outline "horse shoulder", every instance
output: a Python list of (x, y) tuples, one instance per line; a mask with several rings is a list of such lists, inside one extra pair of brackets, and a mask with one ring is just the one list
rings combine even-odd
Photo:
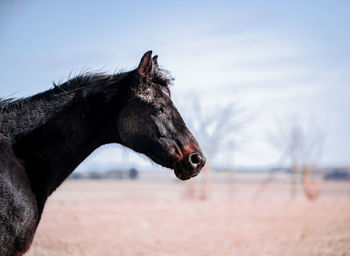
[(4, 136), (0, 134), (0, 255), (12, 256), (13, 255), (21, 255), (26, 251), (27, 251), (31, 243), (39, 220), (39, 216), (35, 197), (32, 192), (28, 178), (23, 167), (14, 154), (10, 143)]

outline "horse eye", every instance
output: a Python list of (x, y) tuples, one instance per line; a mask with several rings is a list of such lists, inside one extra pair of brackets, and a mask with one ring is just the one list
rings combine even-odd
[(159, 113), (164, 113), (164, 109), (163, 106), (159, 105), (157, 106), (156, 107), (156, 111)]

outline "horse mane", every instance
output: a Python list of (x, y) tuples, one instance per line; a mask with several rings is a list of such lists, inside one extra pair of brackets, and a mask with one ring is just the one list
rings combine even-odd
[(83, 72), (85, 73), (81, 73), (76, 76), (72, 78), (69, 77), (67, 81), (62, 83), (53, 83), (53, 88), (45, 92), (49, 92), (49, 91), (53, 94), (69, 93), (84, 89), (93, 86), (98, 86), (104, 84), (106, 81), (116, 79), (118, 75), (122, 74), (120, 73), (113, 74), (111, 75), (107, 75), (106, 73), (102, 72)]
[(68, 78), (66, 82), (55, 84), (57, 83), (53, 83), (53, 88), (47, 90), (39, 93), (32, 96), (21, 98), (13, 98), (15, 97), (7, 98), (0, 98), (0, 113), (5, 111), (18, 110), (22, 108), (26, 105), (35, 103), (39, 101), (46, 100), (54, 98), (58, 96), (68, 95), (72, 93), (86, 88), (90, 88), (92, 85), (97, 86), (102, 84), (108, 80), (116, 77), (119, 74), (107, 75), (101, 72), (83, 72), (72, 78)]
[(12, 103), (16, 100), (18, 99), (14, 98), (10, 97), (12, 98), (0, 98), (0, 113), (7, 108), (8, 105)]
[[(89, 88), (97, 87), (106, 83), (106, 82), (115, 80), (129, 73), (130, 72), (120, 73), (116, 73), (109, 75), (103, 72), (83, 72), (72, 78), (68, 77), (68, 81), (61, 83), (53, 83), (53, 88), (47, 90), (43, 92), (28, 97), (22, 98), (0, 98), (0, 113), (5, 111), (18, 110), (22, 108), (28, 104), (32, 104), (39, 101), (44, 100), (48, 100), (60, 96), (69, 95), (72, 93)], [(158, 67), (153, 70), (152, 78), (152, 82), (160, 86), (162, 90), (166, 92), (171, 97), (169, 86), (173, 83), (174, 79), (167, 70)]]

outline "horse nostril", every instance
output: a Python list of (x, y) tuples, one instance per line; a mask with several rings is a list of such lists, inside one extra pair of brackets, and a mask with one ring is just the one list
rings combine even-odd
[(191, 163), (196, 165), (199, 164), (201, 159), (198, 153), (194, 154), (193, 153), (190, 157), (190, 161)]
[(203, 167), (205, 161), (200, 153), (194, 153), (189, 156), (189, 161), (191, 165), (195, 168), (199, 168)]

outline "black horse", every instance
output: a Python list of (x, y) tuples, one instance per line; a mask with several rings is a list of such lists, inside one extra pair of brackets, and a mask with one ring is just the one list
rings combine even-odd
[(47, 198), (88, 155), (101, 145), (109, 143), (119, 143), (147, 156), (155, 162), (165, 167), (174, 169), (175, 175), (183, 181), (197, 175), (205, 164), (205, 158), (197, 142), (187, 127), (171, 100), (169, 86), (172, 80), (166, 71), (159, 68), (156, 55), (152, 59), (152, 52), (150, 51), (143, 56), (137, 69), (128, 72), (110, 75), (98, 73), (91, 73), (80, 75), (45, 92), (24, 99), (0, 101), (0, 256), (22, 255), (30, 246)]

